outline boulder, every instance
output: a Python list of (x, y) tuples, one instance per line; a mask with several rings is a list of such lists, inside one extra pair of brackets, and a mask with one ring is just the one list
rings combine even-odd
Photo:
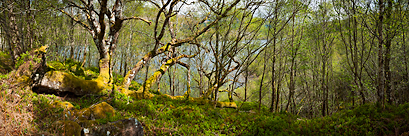
[(38, 82), (34, 84), (32, 90), (38, 92), (60, 93), (72, 93), (78, 96), (80, 96), (88, 94), (105, 94), (106, 88), (109, 88), (106, 84), (101, 81), (97, 79), (93, 80), (87, 80), (79, 78), (72, 74), (61, 71), (47, 71), (43, 76)]
[(109, 122), (106, 124), (98, 126), (89, 127), (84, 127), (81, 133), (86, 136), (99, 136), (106, 135), (125, 136), (143, 136), (144, 134), (143, 127), (142, 125), (137, 119), (133, 118), (128, 118), (130, 119), (126, 119), (113, 122)]

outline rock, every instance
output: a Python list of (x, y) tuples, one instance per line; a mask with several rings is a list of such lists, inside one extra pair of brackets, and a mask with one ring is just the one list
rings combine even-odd
[(55, 130), (57, 134), (68, 136), (81, 136), (81, 126), (75, 122), (69, 120), (66, 120), (62, 121), (57, 121), (52, 124), (53, 131), (54, 130)]
[(85, 108), (79, 111), (78, 114), (79, 114), (78, 116), (79, 120), (91, 120), (107, 118), (109, 116), (115, 116), (115, 110), (112, 106), (105, 102), (101, 102), (101, 103), (92, 106), (88, 108)]
[(76, 94), (74, 95), (80, 96), (88, 94), (105, 94), (107, 93), (105, 88), (109, 88), (106, 84), (101, 81), (97, 80), (87, 80), (79, 78), (71, 74), (61, 71), (47, 71), (43, 76), (38, 82), (34, 84), (32, 90), (38, 92), (59, 93), (67, 93), (65, 92)]
[(92, 112), (91, 116), (96, 119), (107, 118), (108, 114), (111, 114), (108, 116), (115, 116), (115, 111), (113, 107), (107, 103), (106, 102), (102, 102), (98, 104), (90, 107), (90, 109)]
[(99, 136), (106, 135), (125, 136), (143, 136), (144, 134), (143, 127), (142, 125), (137, 119), (133, 118), (128, 118), (130, 119), (126, 119), (113, 122), (110, 122), (106, 124), (94, 127), (88, 127), (90, 128), (85, 127), (81, 132), (83, 135), (88, 136)]

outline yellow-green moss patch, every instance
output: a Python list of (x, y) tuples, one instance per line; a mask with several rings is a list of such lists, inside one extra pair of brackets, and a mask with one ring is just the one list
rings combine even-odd
[(119, 90), (121, 91), (120, 92), (128, 96), (138, 99), (149, 99), (155, 96), (155, 95), (151, 93), (148, 91), (145, 92), (145, 93), (142, 91), (136, 91), (130, 90), (123, 88)]
[(115, 116), (115, 110), (112, 106), (105, 102), (101, 102), (101, 103), (92, 106), (88, 108), (84, 108), (76, 112), (76, 117), (77, 116), (79, 120), (84, 120), (97, 119), (101, 119), (106, 118), (109, 116)]
[(217, 106), (216, 104), (217, 107), (226, 108), (237, 108), (237, 106), (235, 102), (217, 102)]
[(90, 107), (90, 109), (92, 112), (93, 117), (96, 119), (108, 118), (106, 117), (109, 116), (115, 116), (115, 110), (112, 106), (105, 102), (101, 102), (103, 103), (100, 103), (94, 106)]

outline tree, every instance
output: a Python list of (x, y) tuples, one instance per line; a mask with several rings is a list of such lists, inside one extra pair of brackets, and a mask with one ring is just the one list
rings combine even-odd
[[(154, 33), (155, 44), (153, 49), (144, 56), (127, 74), (123, 83), (123, 88), (127, 89), (135, 75), (137, 73), (142, 69), (147, 62), (158, 55), (168, 51), (172, 51), (176, 47), (178, 47), (186, 43), (190, 43), (194, 45), (201, 45), (196, 42), (196, 37), (197, 38), (211, 28), (221, 20), (221, 19), (226, 17), (230, 10), (232, 10), (235, 5), (240, 1), (236, 0), (231, 3), (232, 4), (227, 5), (221, 1), (216, 1), (216, 5), (212, 5), (206, 1), (199, 1), (212, 10), (211, 11), (217, 16), (212, 21), (203, 26), (199, 24), (201, 24), (207, 20), (207, 16), (210, 16), (210, 14), (206, 15), (202, 20), (196, 23), (195, 27), (196, 31), (190, 35), (183, 39), (177, 39), (177, 37), (171, 36), (171, 40), (166, 41), (164, 38), (164, 36), (166, 31), (165, 27), (169, 26), (169, 20), (173, 17), (178, 14), (179, 11), (175, 9), (178, 3), (184, 5), (182, 1), (177, 0), (173, 1), (168, 1), (165, 3), (160, 4), (153, 1), (148, 1), (151, 3), (157, 8), (159, 9), (158, 13), (155, 20)], [(164, 15), (163, 23), (160, 23), (159, 20)], [(216, 9), (212, 6), (219, 6), (220, 9)], [(164, 39), (166, 44), (162, 43)]]
[[(378, 98), (377, 102), (383, 106), (386, 102), (392, 103), (391, 94), (391, 73), (390, 68), (391, 54), (391, 50), (392, 42), (396, 35), (398, 31), (399, 27), (399, 21), (397, 21), (399, 17), (400, 13), (395, 14), (398, 4), (392, 0), (379, 0), (372, 3), (368, 3), (366, 9), (366, 15), (370, 15), (372, 20), (365, 20), (365, 26), (369, 31), (376, 39), (378, 43), (377, 50), (378, 48), (377, 78), (377, 98)], [(375, 8), (369, 6), (375, 4)]]
[(370, 56), (370, 52), (372, 51), (372, 46), (366, 45), (369, 43), (365, 33), (367, 33), (362, 22), (365, 19), (358, 19), (361, 18), (365, 18), (359, 13), (362, 13), (360, 4), (363, 4), (358, 1), (351, 0), (349, 1), (342, 1), (337, 4), (336, 11), (339, 17), (338, 22), (340, 32), (340, 37), (345, 49), (346, 56), (348, 69), (351, 73), (356, 87), (362, 100), (362, 104), (365, 104), (366, 102), (365, 92), (366, 88), (364, 85), (364, 80), (365, 80), (363, 76), (364, 72), (364, 68)]
[[(68, 4), (65, 8), (73, 7), (79, 9), (82, 16), (78, 17), (74, 15), (69, 13), (62, 9), (58, 9), (60, 11), (68, 16), (77, 23), (79, 24), (90, 33), (97, 48), (99, 53), (99, 70), (100, 72), (97, 80), (101, 80), (104, 84), (108, 84), (112, 83), (111, 64), (112, 56), (117, 46), (119, 32), (122, 27), (123, 23), (128, 20), (135, 19), (142, 20), (150, 25), (152, 23), (150, 21), (143, 19), (139, 17), (125, 17), (122, 15), (124, 2), (123, 0), (115, 0), (112, 7), (108, 7), (108, 0), (99, 0), (98, 2), (81, 0), (80, 2), (69, 0)], [(81, 19), (84, 15), (87, 19)], [(110, 26), (106, 26), (108, 22)]]
[(333, 30), (330, 25), (331, 11), (331, 4), (325, 1), (321, 1), (318, 6), (319, 8), (316, 12), (315, 10), (314, 16), (316, 20), (314, 26), (315, 24), (314, 35), (314, 39), (317, 49), (319, 55), (317, 55), (319, 58), (321, 62), (320, 67), (321, 65), (320, 74), (320, 80), (321, 86), (320, 84), (320, 89), (322, 92), (322, 103), (321, 112), (322, 116), (326, 116), (327, 115), (329, 110), (328, 107), (329, 102), (328, 101), (329, 90), (328, 86), (329, 80), (328, 74), (329, 72), (328, 68), (332, 65), (329, 61), (330, 61), (330, 57), (332, 52), (332, 47), (335, 37), (333, 32), (331, 31)]

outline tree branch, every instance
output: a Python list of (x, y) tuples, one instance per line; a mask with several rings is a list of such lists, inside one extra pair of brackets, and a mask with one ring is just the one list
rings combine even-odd
[(149, 25), (151, 25), (152, 22), (146, 19), (138, 17), (132, 16), (134, 17), (128, 17), (123, 19), (124, 21), (127, 20), (132, 20), (133, 19), (140, 20), (148, 24)]
[(61, 9), (59, 9), (59, 11), (65, 14), (79, 24), (89, 31), (92, 31), (92, 29), (85, 23), (81, 21), (77, 18)]

